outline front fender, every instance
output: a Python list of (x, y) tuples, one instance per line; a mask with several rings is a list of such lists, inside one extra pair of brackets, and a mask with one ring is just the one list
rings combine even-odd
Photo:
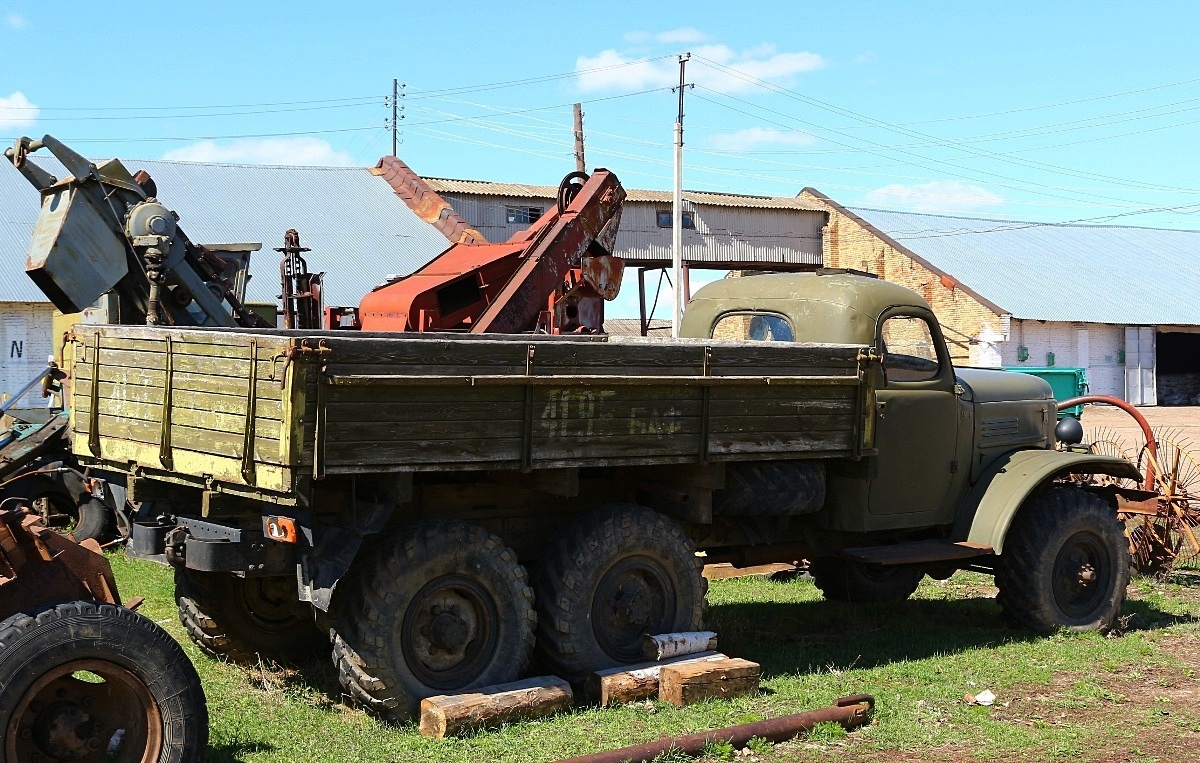
[(1142, 477), (1134, 465), (1119, 457), (1049, 450), (1023, 450), (1010, 453), (996, 460), (981, 477), (962, 504), (955, 527), (955, 538), (992, 547), (997, 555), (1002, 553), (1004, 540), (1013, 517), (1031, 493), (1057, 476), (1068, 474), (1102, 474), (1141, 481)]

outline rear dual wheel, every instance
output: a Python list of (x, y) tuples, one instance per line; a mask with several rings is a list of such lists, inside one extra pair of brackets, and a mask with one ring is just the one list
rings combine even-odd
[(209, 656), (250, 663), (260, 657), (277, 661), (303, 661), (328, 651), (328, 638), (315, 626), (311, 606), (298, 600), (295, 577), (239, 577), (225, 572), (202, 572), (185, 568), (175, 568), (175, 593), (180, 621), (193, 641)]
[(577, 684), (595, 670), (642, 661), (640, 645), (644, 636), (701, 629), (703, 622), (707, 585), (695, 547), (679, 526), (662, 514), (634, 505), (614, 505), (577, 520), (558, 535), (540, 564), (537, 582), (540, 652), (557, 674)]
[(476, 526), (458, 521), (425, 521), (380, 539), (357, 561), (351, 576), (339, 584), (333, 633), (333, 657), (342, 685), (359, 703), (387, 719), (398, 720), (414, 716), (422, 698), (516, 680), (528, 665), (534, 642), (533, 592), (514, 552), (497, 537)]

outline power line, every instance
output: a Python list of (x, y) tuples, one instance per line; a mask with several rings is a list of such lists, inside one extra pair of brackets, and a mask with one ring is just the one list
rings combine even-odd
[(224, 140), (279, 137), (358, 132), (377, 130), (384, 131), (384, 127), (378, 126), (342, 128), (318, 130), (228, 135), (209, 135), (166, 137), (108, 138), (63, 138), (64, 142), (84, 144), (85, 143), (100, 143), (171, 142), (205, 140)]
[[(935, 136), (911, 130), (813, 98), (769, 82), (703, 57), (698, 57), (705, 64), (766, 89), (819, 108), (870, 123), (876, 126), (913, 137), (940, 142), (943, 146), (989, 158), (1012, 162), (1027, 168), (1045, 168), (1079, 177), (1092, 177), (1128, 185), (1159, 187), (1163, 186), (1079, 171), (1064, 167), (1015, 158), (1005, 154), (957, 145), (954, 141), (941, 140)], [(954, 164), (913, 154), (922, 160), (939, 162), (962, 168)], [(1011, 180), (1005, 176), (980, 170), (974, 171)], [(903, 153), (907, 152), (880, 144), (873, 144)], [(1177, 189), (1189, 193), (1200, 192), (1195, 189)], [(856, 138), (834, 130), (835, 133), (851, 139)]]

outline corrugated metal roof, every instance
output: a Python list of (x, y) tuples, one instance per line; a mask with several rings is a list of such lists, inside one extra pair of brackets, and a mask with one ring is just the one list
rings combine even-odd
[(933, 215), (855, 208), (851, 211), (929, 263), (1017, 318), (1054, 321), (1152, 325), (1157, 324), (1200, 325), (1200, 231), (1113, 226), (1057, 225), (1002, 220)]
[[(557, 195), (557, 186), (549, 186), (452, 179), (425, 178), (426, 183), (438, 193), (451, 193), (520, 198), (554, 199)], [(702, 204), (737, 207), (790, 209), (813, 211), (824, 211), (823, 207), (809, 200), (792, 197), (775, 197), (684, 191), (683, 198), (694, 204)], [(673, 198), (672, 191), (626, 189), (628, 202), (672, 203)]]
[[(311, 271), (326, 271), (325, 304), (356, 306), (363, 295), (390, 274), (411, 273), (448, 247), (448, 242), (436, 229), (419, 218), (393, 191), (384, 178), (372, 174), (367, 168), (290, 167), (147, 161), (122, 161), (130, 171), (145, 169), (156, 181), (163, 203), (180, 215), (180, 225), (196, 243), (262, 242), (263, 250), (252, 257), (252, 279), (247, 291), (251, 302), (276, 302), (279, 291), (279, 256), (270, 249), (282, 245), (284, 230), (297, 228), (303, 245), (313, 250), (305, 255)], [(38, 192), (6, 161), (0, 163), (0, 301), (47, 301), (24, 273), (26, 249), (39, 208)], [(31, 158), (56, 176), (64, 174), (52, 157), (38, 153)]]

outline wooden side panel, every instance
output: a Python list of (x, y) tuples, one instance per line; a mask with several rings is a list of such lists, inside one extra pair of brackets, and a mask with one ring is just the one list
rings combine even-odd
[[(293, 440), (284, 408), (293, 391), (280, 384), (288, 341), (279, 338), (146, 327), (79, 327), (73, 375), (72, 421), (74, 448), (79, 454), (128, 466), (129, 462), (282, 491), (289, 489)], [(253, 456), (245, 459), (248, 444)]]
[[(339, 472), (675, 463), (728, 459), (855, 453), (865, 410), (858, 346), (676, 341), (656, 342), (585, 338), (370, 335), (333, 332), (240, 331), (125, 327), (82, 327), (74, 371), (75, 446), (85, 456), (98, 446), (101, 459), (164, 467), (163, 454), (174, 457), (169, 469), (286, 492), (296, 471)], [(162, 425), (169, 367), (169, 426)], [(101, 350), (97, 366), (93, 346), (98, 333)]]
[[(776, 345), (714, 342), (526, 341), (511, 336), (482, 342), (398, 337), (330, 338), (329, 381), (324, 391), (326, 406), (325, 465), (329, 471), (375, 468), (535, 468), (539, 465), (645, 464), (731, 458), (787, 457), (797, 454), (839, 455), (854, 452), (860, 417), (859, 347), (836, 345)], [(797, 376), (812, 378), (805, 384), (785, 383)]]

